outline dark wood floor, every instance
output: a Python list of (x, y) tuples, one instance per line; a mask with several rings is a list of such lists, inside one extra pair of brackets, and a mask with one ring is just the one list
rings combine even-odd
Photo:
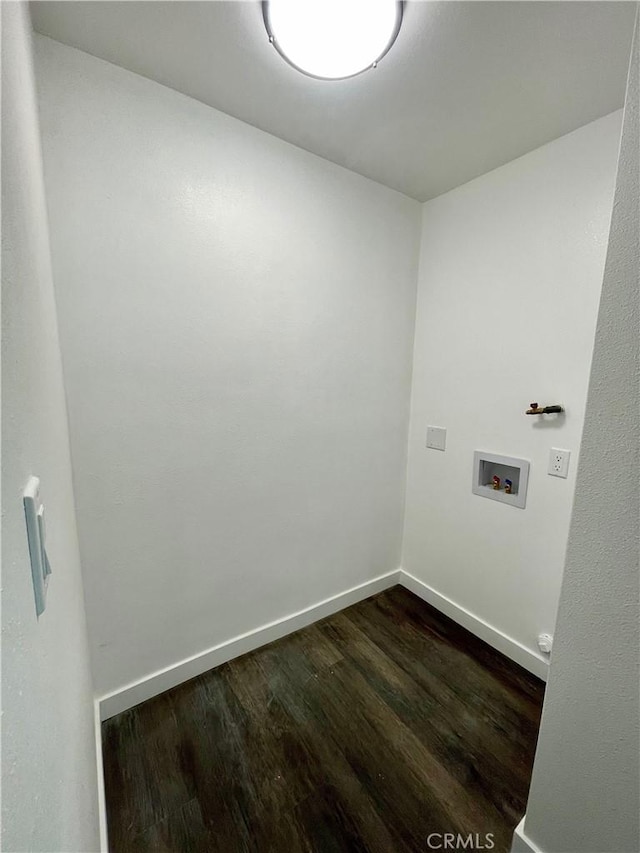
[(513, 829), (524, 812), (543, 696), (543, 684), (401, 587), (395, 587), (310, 627), (223, 666), (103, 723), (103, 735), (110, 850), (221, 853), (332, 853), (336, 851), (426, 852), (429, 833), (481, 833), (493, 833), (494, 851), (508, 851)]

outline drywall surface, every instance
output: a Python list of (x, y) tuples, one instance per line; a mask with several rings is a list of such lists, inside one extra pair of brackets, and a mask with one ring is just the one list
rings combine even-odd
[(421, 205), (155, 83), (42, 37), (37, 52), (48, 200), (94, 673), (101, 694), (394, 569), (400, 560)]
[[(68, 436), (49, 249), (27, 4), (5, 3), (1, 4), (2, 46), (2, 627), (2, 847), (4, 851), (88, 851), (98, 849), (98, 833), (93, 702), (71, 477)], [(31, 474), (40, 476), (48, 524), (48, 551), (53, 569), (45, 612), (37, 620), (21, 492)]]
[(596, 336), (576, 494), (559, 610), (556, 643), (544, 707), (524, 832), (544, 851), (571, 853), (636, 853), (640, 848), (640, 764), (638, 758), (640, 735), (639, 653), (640, 643), (639, 573), (640, 367), (640, 244), (640, 166), (638, 29), (630, 71), (612, 223)]
[[(414, 364), (403, 568), (446, 598), (537, 655), (536, 637), (542, 632), (553, 632), (568, 533), (589, 372), (611, 212), (621, 116), (619, 112), (603, 118), (424, 205)], [(519, 509), (472, 494), (473, 457), (475, 449), (522, 458), (531, 461), (526, 509)], [(546, 466), (551, 446), (572, 450), (568, 480), (548, 477)], [(565, 405), (567, 416), (541, 419), (524, 414), (530, 402)], [(445, 452), (425, 448), (427, 424), (448, 429)]]

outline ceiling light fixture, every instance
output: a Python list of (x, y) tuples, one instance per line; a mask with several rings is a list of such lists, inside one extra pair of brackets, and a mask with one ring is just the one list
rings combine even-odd
[(395, 41), (401, 25), (403, 3), (396, 0), (265, 0), (262, 4), (264, 21), (270, 41), (285, 60), (298, 70), (312, 77), (329, 80), (342, 79), (354, 76), (376, 66)]

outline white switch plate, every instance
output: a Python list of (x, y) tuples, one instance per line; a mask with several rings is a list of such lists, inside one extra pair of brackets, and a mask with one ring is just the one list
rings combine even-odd
[(446, 429), (444, 428), (432, 426), (427, 427), (426, 447), (429, 448), (444, 451), (446, 447)]
[(568, 450), (555, 448), (551, 448), (549, 458), (548, 475), (563, 478), (567, 478), (571, 452)]
[(45, 610), (47, 586), (51, 570), (46, 551), (46, 531), (44, 509), (40, 495), (40, 483), (39, 478), (31, 476), (23, 493), (23, 500), (26, 523), (36, 610), (37, 617)]

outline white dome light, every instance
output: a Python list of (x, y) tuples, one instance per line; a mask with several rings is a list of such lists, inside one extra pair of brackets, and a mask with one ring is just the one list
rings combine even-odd
[(305, 74), (324, 79), (339, 79), (353, 76), (375, 66), (393, 43), (399, 30), (402, 14), (402, 3), (397, 0), (269, 0), (262, 5), (265, 23), (270, 39), (276, 48), (289, 63)]

